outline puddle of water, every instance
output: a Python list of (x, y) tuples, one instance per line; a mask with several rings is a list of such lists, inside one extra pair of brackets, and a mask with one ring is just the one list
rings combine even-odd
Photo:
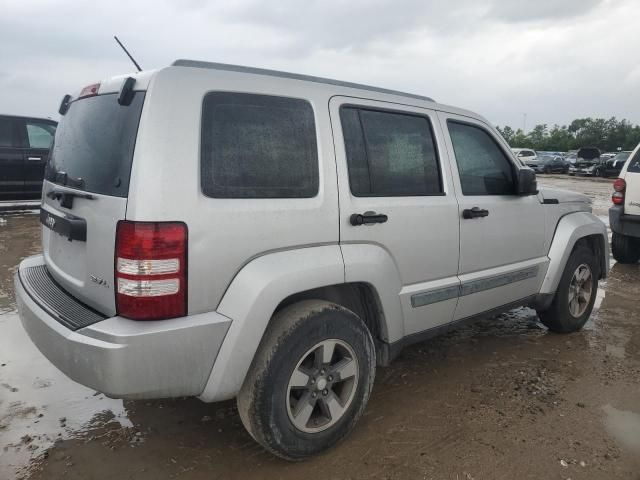
[(107, 423), (115, 420), (125, 427), (132, 427), (122, 401), (108, 398), (70, 380), (54, 367), (36, 348), (29, 339), (20, 322), (16, 313), (0, 316), (0, 366), (0, 388), (0, 478), (11, 478), (20, 467), (26, 465), (31, 458), (37, 456), (53, 445), (56, 440), (76, 437), (89, 428), (95, 428), (95, 416), (101, 413)]
[(608, 433), (612, 436), (626, 449), (632, 452), (640, 454), (640, 414), (634, 412), (616, 409), (613, 405), (608, 404), (602, 407), (606, 415), (604, 422)]
[(37, 215), (4, 215), (0, 229), (0, 478), (14, 478), (17, 471), (28, 463), (30, 459), (41, 454), (57, 440), (75, 437), (96, 426), (96, 418), (103, 424), (114, 421), (124, 426), (132, 426), (122, 401), (107, 398), (70, 380), (59, 371), (40, 353), (27, 336), (17, 315), (13, 289), (13, 276), (16, 266), (22, 258), (40, 251), (40, 229)]

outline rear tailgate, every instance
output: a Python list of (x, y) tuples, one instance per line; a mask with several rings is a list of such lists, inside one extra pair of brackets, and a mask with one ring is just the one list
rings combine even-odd
[(117, 222), (125, 219), (130, 175), (137, 131), (145, 96), (145, 92), (134, 92), (130, 104), (120, 105), (115, 93), (95, 95), (73, 101), (61, 119), (55, 138), (50, 160), (45, 173), (41, 219), (43, 231), (43, 252), (49, 273), (65, 290), (82, 302), (106, 315), (116, 314), (114, 287), (114, 250)]
[(114, 272), (114, 250), (116, 226), (118, 221), (125, 218), (127, 199), (104, 195), (92, 194), (93, 199), (74, 198), (72, 208), (63, 208), (57, 200), (46, 197), (47, 192), (57, 192), (70, 191), (45, 181), (41, 218), (43, 251), (48, 271), (61, 286), (79, 300), (106, 315), (111, 316), (115, 315), (115, 298), (113, 286)]

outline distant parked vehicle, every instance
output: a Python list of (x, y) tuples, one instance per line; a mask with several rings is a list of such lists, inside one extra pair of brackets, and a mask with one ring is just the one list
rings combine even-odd
[(568, 173), (569, 169), (569, 163), (565, 161), (563, 157), (559, 155), (543, 155), (538, 157), (536, 164), (528, 165), (531, 168), (537, 173), (542, 173), (546, 174), (555, 173)]
[(617, 180), (613, 183), (614, 191), (612, 198), (613, 205), (609, 211), (609, 218), (612, 235), (611, 243), (613, 257), (620, 263), (636, 264), (640, 259), (640, 145), (638, 145), (633, 152), (622, 152), (618, 155), (627, 154), (627, 158)]
[(577, 159), (577, 154), (574, 152), (568, 152), (564, 154), (564, 156), (565, 160), (572, 165), (576, 163)]
[(530, 166), (537, 163), (537, 155), (535, 151), (531, 149), (521, 148), (512, 148), (511, 150), (519, 161), (524, 165)]
[(623, 151), (625, 152), (620, 152), (613, 157), (605, 160), (601, 160), (600, 164), (595, 168), (594, 175), (602, 177), (617, 177), (620, 173), (632, 152), (630, 151)]
[(57, 125), (53, 120), (41, 118), (0, 115), (0, 199), (12, 199), (39, 198), (41, 194), (45, 167)]
[(583, 147), (577, 151), (577, 158), (573, 168), (570, 168), (569, 173), (570, 175), (574, 175), (595, 176), (596, 167), (600, 165), (600, 156), (601, 154), (599, 149), (595, 147)]

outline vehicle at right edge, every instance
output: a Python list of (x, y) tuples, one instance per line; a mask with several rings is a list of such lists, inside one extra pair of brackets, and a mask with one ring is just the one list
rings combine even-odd
[(609, 210), (610, 227), (612, 231), (612, 253), (617, 262), (624, 263), (637, 263), (640, 259), (640, 145), (638, 145), (632, 153), (622, 170), (619, 177), (614, 183), (614, 192), (612, 196), (613, 205)]

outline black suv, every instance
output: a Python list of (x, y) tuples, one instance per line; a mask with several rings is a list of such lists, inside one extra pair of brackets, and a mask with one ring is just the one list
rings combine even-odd
[(39, 198), (41, 193), (45, 167), (57, 125), (53, 120), (40, 118), (0, 115), (0, 200), (10, 200)]

